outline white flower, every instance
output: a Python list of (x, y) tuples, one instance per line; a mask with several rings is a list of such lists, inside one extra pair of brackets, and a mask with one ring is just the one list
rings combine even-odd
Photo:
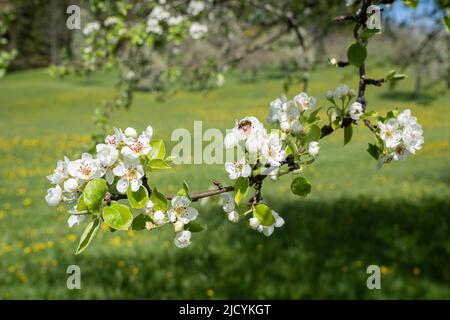
[(410, 109), (406, 109), (400, 113), (397, 117), (397, 122), (398, 120), (399, 125), (406, 127), (407, 126), (412, 125), (417, 123), (417, 118), (412, 116), (411, 114), (411, 110)]
[(349, 89), (347, 85), (343, 84), (341, 84), (335, 89), (334, 96), (335, 99), (341, 99), (345, 98), (348, 94), (349, 93)]
[(148, 140), (152, 140), (151, 139), (153, 135), (153, 130), (152, 126), (148, 125), (150, 126), (147, 126), (146, 131), (145, 131), (141, 134), (146, 136)]
[(319, 146), (319, 142), (315, 141), (311, 141), (313, 142), (310, 142), (308, 148), (308, 152), (311, 156), (316, 157), (319, 153), (320, 148)]
[(194, 22), (190, 25), (189, 32), (189, 33), (192, 38), (197, 40), (203, 37), (208, 31), (208, 27), (205, 25), (195, 22)]
[(271, 124), (275, 123), (280, 120), (280, 116), (282, 112), (282, 105), (287, 101), (286, 97), (282, 97), (276, 99), (270, 103), (270, 110), (269, 114), (267, 118), (267, 122)]
[(249, 225), (252, 229), (257, 230), (260, 225), (260, 221), (255, 217), (253, 217), (249, 219)]
[(105, 167), (109, 167), (113, 165), (116, 161), (117, 160), (119, 155), (118, 151), (114, 145), (110, 144), (98, 144), (96, 147), (97, 154), (97, 158), (100, 160), (101, 164)]
[(104, 21), (104, 26), (108, 27), (118, 23), (119, 22), (119, 18), (118, 18), (114, 16), (109, 16), (111, 17), (107, 17)]
[(202, 1), (195, 1), (195, 0), (190, 2), (187, 11), (189, 15), (195, 16), (201, 13), (205, 8), (205, 3)]
[(412, 124), (407, 125), (404, 129), (402, 133), (402, 138), (406, 148), (407, 148), (410, 153), (415, 154), (416, 151), (421, 149), (424, 142), (423, 131), (421, 125), (415, 122), (411, 122)]
[(407, 147), (404, 144), (400, 143), (401, 144), (397, 145), (392, 154), (394, 160), (404, 160), (411, 154)]
[(147, 214), (153, 211), (154, 203), (150, 200), (148, 200), (148, 201), (143, 209), (144, 213)]
[(177, 232), (174, 240), (174, 244), (178, 247), (180, 248), (184, 248), (190, 245), (191, 243), (190, 238), (191, 240), (191, 232), (186, 230), (182, 230), (184, 231)]
[(283, 104), (283, 108), (282, 106), (283, 111), (280, 115), (280, 127), (282, 131), (287, 132), (293, 132), (294, 134), (299, 132), (303, 129), (301, 124), (299, 121), (300, 114), (300, 110), (296, 107), (294, 103), (293, 103), (289, 102)]
[(394, 148), (400, 143), (401, 137), (402, 139), (401, 133), (398, 129), (398, 122), (396, 119), (392, 118), (385, 124), (381, 122), (378, 122), (378, 126), (380, 130), (380, 135), (381, 139), (385, 142), (387, 148)]
[(317, 98), (308, 96), (305, 92), (303, 92), (296, 96), (295, 96), (293, 100), (297, 105), (299, 107), (304, 111), (306, 111), (310, 110), (314, 107), (316, 102), (316, 99)]
[(59, 184), (65, 180), (68, 176), (67, 167), (70, 162), (69, 158), (65, 157), (64, 156), (64, 160), (60, 160), (57, 162), (57, 166), (52, 175), (47, 176), (47, 179), (53, 184)]
[(100, 28), (100, 23), (96, 21), (92, 22), (90, 22), (85, 26), (83, 30), (83, 34), (86, 36), (88, 36), (92, 33), (99, 30)]
[(282, 146), (282, 142), (278, 134), (272, 133), (263, 145), (261, 150), (262, 156), (262, 160), (263, 164), (268, 163), (272, 166), (276, 167), (280, 166), (282, 161), (286, 158), (286, 153)]
[(131, 186), (132, 191), (136, 192), (142, 184), (141, 178), (144, 176), (144, 172), (143, 167), (140, 163), (138, 159), (132, 160), (133, 159), (124, 158), (123, 162), (121, 162), (112, 170), (115, 176), (121, 177), (117, 183), (116, 188), (121, 193), (126, 193), (129, 186)]
[(156, 34), (161, 35), (163, 34), (163, 30), (159, 23), (159, 21), (155, 19), (151, 18), (150, 17), (147, 21), (147, 31)]
[(117, 147), (122, 140), (123, 136), (122, 130), (117, 128), (114, 128), (115, 134), (113, 135), (108, 135), (105, 139), (105, 143), (108, 144), (113, 145)]
[(334, 92), (330, 90), (329, 89), (326, 93), (326, 99), (332, 101), (334, 100)]
[(191, 221), (196, 219), (198, 215), (198, 210), (188, 205), (192, 202), (187, 197), (183, 196), (175, 196), (171, 201), (171, 207), (168, 212), (168, 215), (171, 222), (179, 221), (185, 225)]
[(161, 21), (166, 20), (170, 18), (170, 14), (167, 10), (160, 6), (155, 6), (157, 7), (154, 7), (149, 17), (158, 21)]
[(137, 133), (135, 129), (131, 127), (127, 127), (129, 128), (126, 128), (124, 133), (127, 138), (135, 138), (137, 137)]
[(70, 178), (66, 180), (63, 185), (65, 191), (71, 193), (76, 191), (78, 187), (78, 181), (74, 178)]
[(159, 211), (155, 211), (152, 215), (152, 218), (153, 222), (157, 225), (161, 225), (165, 223), (166, 221), (166, 215), (161, 210), (157, 210)]
[(235, 211), (232, 211), (227, 214), (227, 217), (230, 222), (236, 223), (239, 222), (239, 213)]
[(91, 155), (87, 153), (83, 153), (82, 158), (74, 161), (71, 161), (68, 166), (68, 171), (71, 176), (78, 179), (83, 180), (88, 180), (95, 179), (101, 177), (104, 173), (100, 160), (94, 159)]
[(349, 113), (351, 118), (356, 121), (360, 119), (360, 118), (363, 114), (363, 107), (361, 103), (357, 102), (353, 102), (350, 107)]
[(251, 173), (251, 168), (249, 164), (247, 164), (245, 158), (242, 158), (242, 159), (233, 163), (231, 162), (226, 162), (225, 165), (225, 169), (228, 173), (229, 174), (229, 178), (233, 180), (237, 179), (240, 177), (249, 177)]
[(133, 159), (137, 159), (140, 157), (138, 156), (147, 155), (152, 149), (149, 144), (149, 139), (146, 133), (142, 133), (137, 139), (127, 139), (125, 140), (126, 146), (123, 147), (121, 151), (122, 155), (127, 158)]
[(62, 190), (60, 186), (58, 184), (56, 187), (48, 189), (47, 192), (45, 199), (49, 206), (56, 206), (61, 202), (62, 198)]
[(75, 214), (71, 214), (68, 219), (67, 222), (70, 228), (71, 228), (75, 225), (77, 225), (84, 221), (85, 219), (85, 215)]
[(272, 214), (275, 220), (274, 224), (270, 226), (264, 226), (261, 224), (260, 223), (256, 229), (256, 230), (262, 233), (266, 236), (270, 236), (274, 231), (275, 227), (277, 227), (278, 228), (283, 226), (285, 222), (284, 223), (284, 219), (280, 217), (278, 213), (272, 210)]
[(232, 131), (225, 136), (224, 143), (225, 148), (230, 149), (228, 148), (233, 148), (233, 147), (237, 146), (239, 141), (237, 135)]
[(251, 153), (256, 153), (261, 147), (263, 142), (266, 137), (266, 132), (263, 126), (256, 117), (246, 117), (236, 122), (236, 124), (232, 131), (226, 135), (224, 142), (226, 148), (230, 148), (236, 146), (240, 141), (245, 142), (245, 146), (247, 150)]
[(174, 16), (170, 17), (167, 21), (167, 24), (171, 26), (175, 26), (181, 24), (184, 20), (185, 22), (185, 17), (180, 15), (176, 16)]

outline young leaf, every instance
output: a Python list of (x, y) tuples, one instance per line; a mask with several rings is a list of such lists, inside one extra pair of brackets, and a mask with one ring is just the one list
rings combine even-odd
[(170, 163), (164, 160), (160, 159), (154, 159), (149, 161), (146, 167), (147, 170), (164, 170), (169, 169), (171, 168)]
[(87, 225), (80, 239), (78, 246), (76, 250), (76, 255), (81, 254), (89, 245), (95, 236), (100, 227), (101, 223), (100, 219), (97, 217)]
[(133, 231), (134, 230), (137, 231), (145, 229), (145, 226), (147, 222), (151, 222), (152, 221), (149, 215), (147, 214), (140, 214), (133, 219), (131, 227)]
[(353, 129), (352, 125), (350, 125), (344, 128), (344, 145), (345, 145), (351, 141), (353, 134)]
[(84, 197), (82, 196), (80, 197), (79, 198), (78, 203), (76, 207), (76, 211), (79, 212), (87, 212), (88, 209), (84, 202)]
[(178, 191), (177, 194), (177, 195), (182, 196), (189, 197), (189, 187), (186, 181), (183, 181), (183, 188)]
[(350, 45), (347, 51), (347, 58), (350, 64), (355, 65), (353, 66), (358, 67), (363, 64), (367, 56), (367, 48), (358, 44), (359, 43), (352, 43), (354, 44)]
[(99, 210), (105, 195), (107, 191), (107, 185), (105, 179), (96, 179), (88, 182), (84, 190), (83, 195), (83, 201), (86, 206), (90, 212), (98, 212)]
[(263, 204), (257, 204), (253, 209), (253, 213), (254, 215), (259, 221), (263, 226), (270, 226), (274, 224), (275, 220), (272, 214), (271, 210), (267, 205)]
[(378, 117), (378, 113), (375, 111), (367, 111), (369, 112), (365, 112), (360, 118), (362, 120), (364, 120), (372, 118)]
[(144, 207), (147, 204), (148, 200), (148, 193), (147, 189), (143, 186), (139, 186), (141, 187), (135, 192), (131, 191), (131, 185), (128, 189), (127, 194), (128, 199), (131, 206), (132, 207), (136, 209), (140, 209)]
[(103, 219), (106, 224), (112, 228), (118, 230), (128, 230), (132, 223), (133, 219), (133, 215), (129, 207), (125, 205), (117, 203), (118, 202), (113, 202), (111, 205), (104, 208), (102, 214)]
[(156, 159), (160, 159), (160, 160), (164, 159), (166, 151), (164, 142), (161, 138), (161, 140), (155, 140), (150, 143), (151, 148), (152, 148), (148, 155), (147, 154), (148, 159), (152, 160)]
[(311, 189), (311, 185), (308, 180), (307, 180), (303, 177), (296, 177), (291, 184), (291, 190), (293, 194), (300, 196), (306, 196), (310, 193)]
[(310, 114), (308, 119), (308, 123), (312, 123), (311, 124), (317, 121), (318, 119), (319, 121), (319, 117), (317, 116), (321, 109), (321, 107), (320, 107), (315, 110), (310, 113), (312, 114)]
[(168, 206), (167, 198), (164, 195), (158, 191), (156, 187), (152, 190), (152, 192), (150, 198), (150, 199), (154, 204), (154, 209), (155, 211), (160, 210), (166, 213)]
[(199, 232), (205, 230), (206, 230), (206, 226), (201, 225), (199, 222), (195, 221), (191, 221), (183, 227), (187, 230), (194, 233)]
[(369, 143), (367, 151), (374, 159), (379, 160), (379, 159), (381, 152), (378, 147), (378, 146)]
[(249, 186), (249, 181), (247, 178), (239, 177), (236, 182), (235, 185), (235, 203), (239, 205), (242, 199), (247, 195)]

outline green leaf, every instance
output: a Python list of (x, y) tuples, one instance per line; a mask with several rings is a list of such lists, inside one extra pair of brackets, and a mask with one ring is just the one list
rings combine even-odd
[(249, 181), (247, 178), (239, 177), (236, 182), (235, 185), (235, 203), (239, 205), (242, 199), (247, 195), (249, 186)]
[(97, 217), (87, 225), (81, 237), (75, 254), (77, 255), (82, 253), (89, 245), (95, 236), (101, 225), (101, 220)]
[(80, 196), (82, 197), (79, 197), (78, 203), (76, 207), (76, 211), (79, 212), (83, 212), (88, 210), (88, 209), (85, 203), (84, 202), (84, 196)]
[(134, 192), (131, 190), (131, 186), (129, 186), (127, 193), (127, 195), (129, 202), (131, 206), (132, 207), (136, 209), (140, 209), (144, 207), (147, 204), (148, 200), (148, 193), (147, 189), (143, 186), (139, 186), (141, 187), (137, 190), (139, 191)]
[(373, 29), (365, 28), (358, 36), (360, 39), (365, 40), (366, 40), (375, 35), (380, 33), (380, 29)]
[(359, 43), (352, 43), (354, 44), (350, 45), (347, 51), (347, 58), (350, 64), (355, 65), (353, 66), (358, 67), (363, 64), (367, 56), (367, 48), (358, 44)]
[(378, 113), (374, 111), (367, 111), (369, 112), (365, 112), (360, 118), (362, 120), (364, 120), (372, 118), (378, 117)]
[(311, 185), (310, 182), (303, 177), (296, 177), (291, 184), (291, 190), (293, 194), (300, 196), (306, 196), (310, 193), (311, 189)]
[(412, 8), (416, 8), (418, 6), (419, 0), (403, 0), (404, 4)]
[(254, 215), (259, 221), (263, 226), (270, 226), (274, 224), (275, 220), (272, 214), (271, 210), (267, 205), (263, 204), (257, 204), (253, 209), (253, 213)]
[(371, 144), (369, 142), (367, 151), (374, 159), (378, 160), (380, 156), (381, 152), (377, 145)]
[(444, 15), (442, 18), (442, 22), (444, 26), (447, 33), (450, 33), (450, 16), (448, 16)]
[[(131, 229), (137, 231), (145, 229), (146, 223), (149, 222), (153, 222), (148, 214), (140, 214), (134, 218), (132, 222)], [(113, 228), (112, 230), (114, 230)]]
[(150, 143), (150, 145), (152, 149), (147, 156), (149, 160), (159, 159), (162, 160), (164, 159), (166, 151), (164, 142), (161, 138), (161, 140), (155, 140)]
[(189, 187), (186, 181), (183, 181), (183, 188), (178, 191), (177, 194), (177, 195), (182, 196), (189, 197)]
[(351, 141), (353, 134), (353, 127), (354, 126), (350, 125), (344, 128), (344, 145), (345, 145)]
[(203, 225), (196, 221), (191, 221), (183, 227), (187, 230), (194, 233), (199, 232), (205, 230), (206, 230), (206, 226)]
[(167, 198), (163, 194), (158, 191), (156, 187), (152, 190), (152, 192), (150, 198), (150, 199), (154, 204), (154, 210), (156, 211), (160, 210), (166, 213), (168, 206)]
[(102, 214), (103, 219), (106, 224), (112, 228), (118, 230), (128, 230), (132, 223), (133, 219), (133, 215), (130, 208), (128, 206), (114, 202), (111, 205), (104, 208)]
[(83, 201), (86, 206), (90, 212), (98, 212), (99, 210), (105, 195), (107, 191), (107, 185), (105, 179), (94, 179), (96, 180), (89, 181), (86, 186), (83, 193)]
[(163, 170), (170, 169), (171, 167), (169, 162), (161, 159), (154, 159), (149, 161), (146, 167), (147, 170)]
[(309, 131), (304, 140), (304, 143), (307, 144), (314, 141), (319, 141), (320, 139), (321, 134), (321, 130), (319, 126), (315, 125), (312, 125), (309, 130)]
[(313, 123), (317, 121), (318, 119), (319, 121), (319, 117), (317, 116), (321, 109), (321, 107), (320, 107), (315, 110), (311, 112), (307, 121), (312, 124)]

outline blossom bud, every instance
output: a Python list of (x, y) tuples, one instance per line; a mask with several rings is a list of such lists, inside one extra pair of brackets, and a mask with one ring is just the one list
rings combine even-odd
[(228, 213), (228, 220), (232, 222), (237, 223), (239, 220), (239, 215), (236, 211), (232, 211)]
[(251, 228), (255, 230), (260, 226), (260, 221), (255, 217), (253, 217), (249, 219), (249, 224)]
[(130, 127), (128, 127), (127, 129), (126, 127), (124, 134), (125, 132), (125, 136), (132, 138), (136, 138), (137, 137), (137, 133), (135, 129)]
[(78, 183), (76, 179), (72, 178), (70, 178), (64, 182), (64, 190), (68, 192), (72, 192), (76, 191), (78, 187)]
[(175, 232), (179, 232), (183, 231), (184, 225), (181, 221), (176, 221), (174, 224), (174, 230)]

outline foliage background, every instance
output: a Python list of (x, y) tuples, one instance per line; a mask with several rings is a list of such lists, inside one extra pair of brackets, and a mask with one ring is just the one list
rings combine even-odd
[[(50, 78), (43, 69), (14, 72), (0, 81), (0, 299), (126, 298), (165, 299), (283, 298), (296, 299), (341, 298), (346, 299), (413, 299), (450, 298), (450, 231), (450, 138), (449, 93), (444, 83), (437, 89), (414, 96), (414, 67), (405, 71), (412, 75), (393, 91), (387, 87), (367, 89), (368, 108), (382, 113), (393, 108), (411, 108), (425, 129), (425, 144), (421, 152), (404, 163), (392, 163), (377, 172), (375, 161), (364, 151), (373, 137), (366, 127), (356, 127), (352, 142), (343, 148), (343, 131), (322, 140), (320, 158), (303, 172), (314, 185), (311, 194), (306, 199), (294, 197), (289, 191), (290, 177), (286, 176), (277, 184), (269, 182), (264, 187), (264, 198), (286, 219), (286, 224), (269, 238), (252, 231), (243, 223), (236, 225), (228, 222), (216, 199), (204, 206), (198, 204), (200, 220), (208, 225), (208, 230), (194, 236), (193, 245), (183, 250), (174, 247), (171, 229), (134, 233), (102, 230), (91, 247), (79, 257), (74, 254), (82, 227), (68, 228), (65, 214), (47, 206), (44, 197), (49, 184), (46, 178), (63, 154), (73, 158), (87, 145), (94, 127), (91, 121), (93, 110), (114, 95), (115, 71), (96, 74), (87, 79), (69, 77), (63, 81)], [(284, 73), (270, 63), (261, 62), (263, 67), (252, 77), (242, 76), (242, 70), (231, 70), (223, 87), (204, 94), (185, 90), (163, 102), (156, 102), (154, 93), (136, 92), (131, 111), (119, 110), (114, 114), (113, 125), (121, 127), (133, 126), (141, 130), (151, 123), (157, 137), (167, 140), (175, 128), (187, 128), (193, 132), (193, 120), (202, 120), (205, 128), (230, 128), (236, 118), (252, 114), (264, 120), (270, 102), (282, 92)], [(168, 193), (177, 190), (181, 181), (188, 180), (192, 191), (205, 190), (213, 178), (228, 181), (222, 165), (207, 166), (187, 165), (156, 175), (150, 182)], [(356, 70), (320, 65), (310, 75), (308, 93), (317, 97), (319, 106), (327, 106), (323, 93), (343, 81), (356, 89)], [(386, 71), (394, 67), (387, 57), (392, 56), (390, 42), (374, 42), (368, 72), (375, 78), (383, 77)], [(370, 291), (366, 286), (366, 267), (372, 263), (382, 267), (382, 289)], [(82, 272), (82, 290), (68, 290), (66, 268), (73, 264), (79, 265)], [(302, 89), (298, 83), (288, 92), (291, 97)], [(350, 34), (343, 42), (351, 42)], [(337, 38), (337, 47), (343, 43)]]

